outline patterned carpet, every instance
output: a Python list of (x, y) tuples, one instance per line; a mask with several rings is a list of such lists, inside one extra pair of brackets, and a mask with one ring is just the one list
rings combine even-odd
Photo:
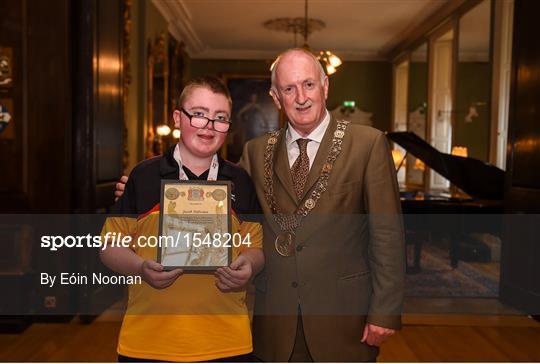
[(460, 261), (457, 269), (452, 269), (448, 257), (448, 251), (433, 246), (425, 245), (422, 250), (421, 264), (422, 269), (420, 273), (406, 275), (406, 295), (412, 297), (498, 297), (498, 277), (484, 270), (479, 269), (470, 263)]

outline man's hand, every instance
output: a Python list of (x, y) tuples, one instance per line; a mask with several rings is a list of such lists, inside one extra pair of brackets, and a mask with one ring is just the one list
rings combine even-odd
[(239, 255), (235, 261), (229, 267), (219, 268), (216, 271), (215, 275), (218, 279), (216, 286), (223, 292), (228, 292), (240, 289), (245, 286), (252, 277), (253, 269), (253, 264), (250, 259), (243, 255)]
[(382, 327), (367, 323), (366, 324), (364, 329), (363, 336), (361, 342), (365, 342), (371, 346), (379, 346), (391, 336), (395, 333), (395, 330)]
[(127, 183), (128, 179), (128, 177), (127, 176), (123, 176), (119, 179), (121, 180), (116, 184), (115, 188), (116, 188), (114, 193), (115, 197), (115, 202), (123, 195), (125, 188), (125, 184)]
[(178, 277), (183, 273), (183, 269), (177, 269), (170, 271), (163, 271), (163, 266), (160, 264), (152, 260), (146, 260), (142, 263), (141, 270), (141, 275), (143, 280), (147, 283), (154, 288), (159, 289), (163, 289), (168, 287), (173, 284)]

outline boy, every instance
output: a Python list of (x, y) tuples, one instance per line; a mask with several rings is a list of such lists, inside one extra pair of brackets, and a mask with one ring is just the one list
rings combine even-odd
[(250, 235), (251, 246), (247, 248), (233, 248), (233, 262), (230, 267), (219, 268), (214, 276), (207, 274), (183, 274), (181, 269), (166, 271), (155, 260), (156, 248), (134, 246), (134, 248), (108, 247), (100, 252), (103, 263), (114, 271), (128, 275), (141, 275), (144, 284), (130, 286), (128, 308), (120, 331), (118, 347), (119, 361), (153, 360), (166, 361), (206, 361), (211, 360), (246, 361), (252, 349), (250, 325), (245, 299), (245, 287), (249, 280), (263, 268), (264, 258), (261, 248), (262, 230), (259, 224), (240, 220), (236, 214), (252, 214), (260, 211), (253, 185), (247, 173), (239, 167), (218, 157), (217, 152), (224, 142), (229, 129), (232, 103), (227, 87), (216, 77), (201, 77), (188, 82), (179, 99), (180, 110), (175, 110), (173, 115), (175, 126), (181, 130), (181, 141), (163, 155), (143, 161), (132, 171), (123, 196), (114, 206), (114, 213), (135, 214), (137, 218), (108, 218), (102, 232), (119, 232), (132, 235), (134, 242), (139, 235), (158, 235), (160, 188), (162, 179), (201, 180), (228, 180), (232, 182), (232, 233), (238, 232), (243, 236)]

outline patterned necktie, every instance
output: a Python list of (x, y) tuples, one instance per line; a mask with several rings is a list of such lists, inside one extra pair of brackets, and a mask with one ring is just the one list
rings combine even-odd
[(291, 168), (291, 172), (294, 189), (298, 199), (300, 200), (302, 198), (303, 192), (309, 171), (309, 158), (307, 154), (307, 145), (310, 140), (308, 139), (296, 139), (300, 152), (298, 157)]

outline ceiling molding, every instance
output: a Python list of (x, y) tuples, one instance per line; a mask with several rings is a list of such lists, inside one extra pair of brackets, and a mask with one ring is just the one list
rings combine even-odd
[[(281, 6), (287, 14), (288, 2), (275, 2), (271, 0), (236, 0), (228, 2), (217, 0), (196, 1), (192, 0), (151, 0), (153, 4), (168, 23), (168, 31), (177, 39), (185, 44), (188, 55), (194, 59), (223, 59), (270, 60), (287, 47), (288, 41), (283, 43), (284, 47), (280, 47), (280, 40), (286, 37), (282, 34), (267, 34), (259, 21), (270, 14), (279, 14)], [(349, 2), (351, 0), (320, 0), (319, 8), (325, 9), (328, 23), (334, 24), (333, 30), (318, 36), (320, 46), (313, 49), (330, 49), (344, 61), (391, 61), (393, 53), (411, 38), (417, 39), (418, 29), (431, 28), (433, 13), (438, 14), (441, 9), (454, 9), (457, 5), (447, 5), (479, 0), (437, 0), (438, 2), (424, 0), (413, 3), (412, 10), (406, 12), (406, 17), (399, 18), (400, 14), (393, 9), (392, 17), (393, 21), (386, 20), (381, 14), (392, 5), (382, 1), (380, 7), (370, 1)], [(340, 12), (327, 12), (340, 2), (344, 9)], [(374, 14), (379, 23), (375, 23), (369, 12)], [(197, 18), (204, 18), (206, 22), (196, 22)], [(341, 23), (346, 30), (338, 31)], [(224, 18), (231, 21), (221, 23)]]
[(383, 47), (384, 57), (390, 60), (394, 60), (399, 57), (402, 53), (407, 51), (417, 43), (421, 39), (450, 18), (452, 14), (453, 14), (465, 4), (468, 3), (479, 2), (479, 0), (451, 0), (442, 6), (426, 20), (420, 24), (402, 33), (401, 39), (396, 46), (390, 49), (386, 49), (396, 42), (396, 38), (384, 47)]
[(414, 34), (415, 30), (420, 27), (438, 12), (442, 9), (445, 3), (441, 3), (441, 7), (435, 11), (434, 15), (433, 10), (426, 1), (426, 4), (420, 12), (409, 24), (403, 31), (396, 34), (390, 41), (383, 45), (380, 52), (383, 57), (388, 57), (390, 52), (404, 42), (409, 38), (410, 34)]
[(192, 59), (227, 59), (232, 60), (236, 59), (241, 60), (270, 60), (275, 58), (279, 52), (275, 52), (262, 50), (257, 50), (239, 49), (233, 51), (229, 49), (214, 49), (207, 47), (206, 49), (198, 54), (190, 55)]
[(204, 51), (205, 47), (192, 26), (192, 18), (191, 14), (182, 0), (153, 0), (151, 1), (168, 23), (168, 31), (179, 41), (185, 42), (187, 52), (190, 56), (195, 55)]
[(332, 49), (332, 52), (340, 57), (344, 61), (388, 61), (384, 56), (379, 53), (381, 52), (373, 51), (365, 51), (361, 52), (355, 51), (341, 51), (338, 49)]

